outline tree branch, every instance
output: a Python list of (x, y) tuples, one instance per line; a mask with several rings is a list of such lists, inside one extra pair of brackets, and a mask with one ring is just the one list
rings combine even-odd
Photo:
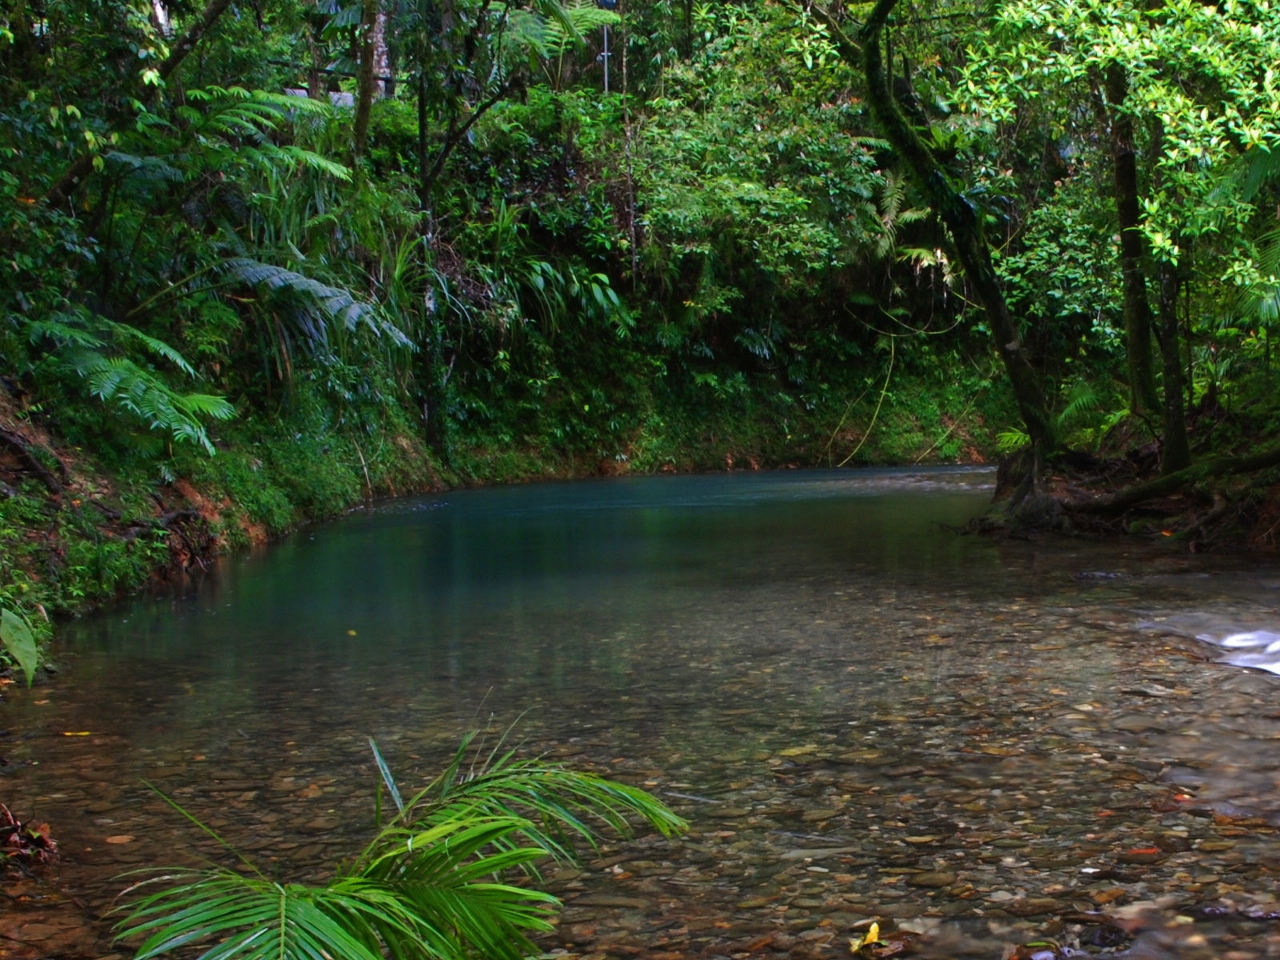
[[(231, 0), (210, 0), (197, 20), (180, 39), (157, 69), (157, 73), (161, 82), (166, 81), (193, 50), (231, 4)], [(94, 169), (93, 165), (97, 154), (87, 152), (80, 155), (63, 173), (45, 195), (46, 202), (56, 206), (68, 201)]]

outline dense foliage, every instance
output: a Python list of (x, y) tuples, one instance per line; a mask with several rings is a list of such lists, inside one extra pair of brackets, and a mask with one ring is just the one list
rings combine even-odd
[[(1067, 0), (811, 7), (761, 0), (722, 5), (638, 0), (611, 13), (583, 0), (495, 3), (491, 0), (207, 0), (19, 0), (0, 14), (0, 420), (31, 428), (8, 444), (23, 483), (0, 500), (0, 602), (27, 613), (106, 595), (145, 576), (166, 536), (147, 501), (184, 481), (242, 512), (227, 530), (280, 530), (371, 493), (435, 481), (711, 465), (735, 457), (766, 463), (985, 456), (1028, 440), (989, 336), (992, 318), (955, 255), (957, 238), (874, 118), (857, 45), (864, 21), (878, 13), (892, 95), (948, 189), (974, 216), (1017, 331), (1016, 350), (1034, 372), (1053, 444), (1100, 442), (1106, 435), (1155, 439), (1173, 472), (1204, 446), (1186, 412), (1267, 400), (1280, 273), (1280, 243), (1274, 222), (1280, 23), (1266, 0), (1126, 5)], [(57, 481), (54, 447), (118, 478), (107, 505), (124, 533), (95, 541), (90, 561), (70, 564), (25, 535)], [(56, 496), (58, 529), (78, 531), (87, 521)], [(611, 36), (608, 93), (603, 88), (604, 31)]]

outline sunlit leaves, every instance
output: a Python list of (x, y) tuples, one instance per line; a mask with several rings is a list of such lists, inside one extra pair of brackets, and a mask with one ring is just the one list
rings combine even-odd
[(1274, 66), (1280, 59), (1280, 22), (1266, 4), (1230, 1), (1213, 7), (1191, 0), (1170, 0), (1157, 6), (1096, 0), (1014, 0), (1000, 5), (993, 30), (975, 42), (958, 89), (962, 107), (1006, 124), (1016, 122), (1021, 105), (1037, 100), (1053, 101), (1061, 130), (1068, 129), (1085, 104), (1100, 97), (1098, 77), (1114, 64), (1128, 76), (1129, 95), (1123, 107), (1159, 138), (1154, 159), (1164, 196), (1149, 197), (1144, 221), (1149, 242), (1160, 256), (1174, 261), (1179, 257), (1178, 239), (1244, 227), (1253, 208), (1213, 178), (1241, 151), (1280, 142), (1280, 104)]

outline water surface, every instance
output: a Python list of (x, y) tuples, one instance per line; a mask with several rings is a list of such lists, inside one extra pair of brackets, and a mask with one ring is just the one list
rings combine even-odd
[[(992, 473), (968, 468), (915, 471), (835, 471), (612, 480), (477, 490), (383, 504), (255, 554), (230, 558), (200, 584), (80, 622), (64, 632), (66, 670), (51, 688), (6, 692), (3, 788), (12, 807), (53, 824), (67, 854), (57, 879), (93, 913), (107, 906), (121, 869), (217, 851), (142, 784), (155, 783), (283, 877), (319, 876), (369, 834), (374, 774), (365, 739), (373, 734), (405, 784), (425, 782), (468, 728), (515, 729), (523, 747), (649, 787), (693, 821), (690, 838), (612, 845), (586, 872), (562, 871), (552, 883), (569, 907), (551, 947), (576, 953), (839, 956), (848, 928), (873, 916), (965, 940), (945, 955), (999, 956), (1000, 946), (1048, 929), (1094, 953), (1107, 947), (1108, 928), (1080, 918), (1160, 899), (1169, 915), (1213, 905), (1236, 926), (1190, 925), (1247, 956), (1266, 955), (1270, 925), (1239, 919), (1275, 909), (1278, 678), (1214, 662), (1223, 651), (1195, 639), (1279, 628), (1275, 570), (1250, 557), (1190, 557), (1168, 542), (996, 541), (955, 532), (988, 503)], [(1163, 932), (1165, 956), (1195, 956), (1196, 947)]]

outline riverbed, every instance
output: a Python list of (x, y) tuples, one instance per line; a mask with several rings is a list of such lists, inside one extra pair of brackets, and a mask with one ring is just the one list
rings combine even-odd
[(464, 491), (378, 505), (256, 553), (230, 557), (202, 581), (114, 609), (63, 630), (56, 682), (28, 691), (9, 685), (0, 712), (0, 798), (24, 819), (50, 822), (64, 856), (45, 884), (19, 883), (0, 956), (103, 956), (106, 913), (130, 868), (228, 857), (154, 792), (171, 796), (273, 874), (292, 879), (322, 878), (370, 834), (376, 773), (366, 739), (373, 735), (403, 784), (425, 784), (471, 728), (509, 734), (519, 748), (646, 787), (691, 821), (687, 837), (610, 842), (584, 865), (548, 875), (566, 910), (546, 950), (587, 957), (839, 957), (870, 920), (913, 936), (917, 956), (1002, 958), (1019, 943), (1049, 935), (1068, 950), (1150, 957), (1278, 956), (1275, 876), (1280, 867), (1280, 676), (1230, 663), (1225, 638), (1280, 628), (1280, 567), (1254, 556), (1194, 556), (1168, 540), (1004, 540), (962, 535), (957, 528), (988, 505), (991, 471), (942, 468), (619, 479)]

